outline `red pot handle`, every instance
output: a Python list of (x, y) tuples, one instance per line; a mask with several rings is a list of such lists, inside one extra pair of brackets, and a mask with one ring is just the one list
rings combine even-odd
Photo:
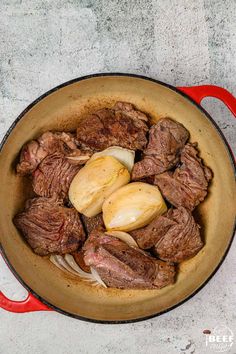
[[(28, 295), (26, 299), (22, 301), (15, 301), (8, 298), (0, 291), (0, 308), (4, 309), (8, 311), (16, 313), (20, 313), (38, 311), (48, 311), (53, 310), (44, 304), (30, 293)], [(8, 265), (3, 255), (2, 256), (3, 258), (7, 266), (9, 266)], [(1, 251), (0, 254), (1, 256)]]
[(27, 298), (25, 300), (21, 301), (16, 301), (9, 299), (1, 292), (0, 293), (0, 307), (6, 310), (11, 312), (20, 313), (36, 311), (42, 311), (40, 310), (48, 311), (53, 310), (41, 302), (30, 293), (29, 293)]
[(178, 87), (178, 89), (193, 99), (196, 103), (200, 104), (202, 100), (206, 97), (213, 97), (219, 99), (225, 103), (225, 104), (230, 110), (235, 117), (236, 117), (236, 100), (234, 96), (228, 91), (225, 89), (218, 86), (210, 85), (201, 85), (203, 86), (183, 87)]

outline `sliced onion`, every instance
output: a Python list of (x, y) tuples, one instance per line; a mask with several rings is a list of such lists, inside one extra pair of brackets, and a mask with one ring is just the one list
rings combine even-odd
[(60, 255), (51, 255), (50, 257), (50, 261), (60, 269), (63, 271), (67, 271), (81, 278), (85, 281), (89, 281), (93, 286), (99, 285), (104, 287), (106, 288), (107, 287), (105, 283), (102, 280), (100, 276), (97, 271), (93, 268), (89, 268), (91, 269), (91, 273), (84, 272), (75, 261), (73, 256), (67, 253), (64, 257)]
[(109, 236), (113, 236), (123, 241), (129, 245), (129, 246), (139, 248), (138, 244), (136, 242), (131, 235), (125, 232), (121, 231), (108, 231), (104, 233)]
[(50, 261), (60, 269), (63, 271), (65, 271), (65, 268), (59, 263), (58, 262), (55, 255), (51, 255), (50, 257)]
[(106, 284), (105, 284), (96, 270), (97, 269), (95, 269), (91, 267), (90, 270), (91, 268), (91, 273), (98, 283), (104, 287), (107, 288)]
[(82, 156), (67, 156), (67, 159), (77, 161), (86, 161), (90, 159), (90, 156), (84, 155), (80, 155)]
[(91, 273), (86, 272), (81, 269), (74, 259), (74, 257), (70, 254), (66, 254), (65, 257), (66, 262), (68, 263), (71, 268), (75, 271), (82, 277), (91, 279), (92, 277), (91, 278)]
[(62, 270), (66, 270), (71, 273), (75, 275), (77, 275), (77, 274), (69, 265), (61, 255), (51, 255), (50, 258), (51, 262), (55, 264), (56, 266)]

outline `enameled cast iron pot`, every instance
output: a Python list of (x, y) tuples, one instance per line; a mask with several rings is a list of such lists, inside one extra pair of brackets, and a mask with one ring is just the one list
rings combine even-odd
[[(70, 81), (51, 90), (32, 103), (16, 120), (8, 131), (1, 144), (0, 167), (0, 232), (1, 252), (6, 262), (17, 278), (29, 292), (28, 298), (20, 302), (10, 301), (0, 291), (0, 304), (2, 308), (15, 312), (22, 312), (52, 309), (77, 318), (100, 322), (119, 323), (146, 319), (170, 310), (187, 300), (203, 287), (219, 267), (226, 255), (232, 241), (234, 230), (236, 192), (234, 176), (234, 162), (231, 152), (223, 135), (211, 117), (200, 105), (201, 100), (208, 95), (221, 99), (236, 116), (236, 99), (224, 89), (214, 86), (184, 87), (178, 89), (157, 81), (136, 75), (114, 74), (103, 74), (84, 77)], [(169, 116), (182, 123), (190, 132), (192, 142), (197, 141), (200, 148), (201, 156), (214, 173), (214, 178), (210, 186), (208, 198), (196, 209), (195, 216), (202, 226), (202, 235), (205, 245), (198, 255), (180, 265), (176, 283), (160, 290), (126, 290), (95, 288), (59, 270), (45, 258), (35, 255), (17, 231), (12, 222), (13, 216), (22, 209), (25, 201), (31, 194), (28, 179), (17, 176), (15, 172), (15, 162), (24, 143), (48, 130), (74, 130), (80, 119), (89, 113), (102, 107), (108, 107), (118, 100), (127, 101), (132, 103), (139, 109), (149, 114), (154, 122), (163, 117)]]

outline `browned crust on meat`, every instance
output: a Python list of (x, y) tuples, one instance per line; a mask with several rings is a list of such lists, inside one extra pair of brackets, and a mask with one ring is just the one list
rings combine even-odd
[(68, 198), (68, 193), (71, 182), (74, 177), (80, 169), (82, 167), (79, 165), (75, 165), (70, 163), (66, 157), (62, 154), (58, 153), (54, 153), (54, 154), (47, 156), (40, 164), (33, 174), (33, 178), (32, 183), (33, 189), (36, 194), (43, 197), (51, 197), (55, 196), (59, 199), (63, 199), (63, 200)]
[(198, 156), (197, 144), (192, 144), (188, 143), (184, 148), (181, 154), (181, 161), (182, 165), (173, 172), (166, 172), (155, 177), (154, 184), (158, 185), (164, 197), (173, 205), (177, 207), (182, 206), (192, 211), (198, 204), (204, 200), (207, 195), (207, 191), (208, 185), (213, 175), (210, 169), (204, 165), (203, 161)]
[(156, 218), (146, 227), (132, 231), (131, 234), (141, 248), (146, 249), (153, 247), (157, 256), (163, 260), (171, 262), (181, 262), (196, 255), (203, 246), (200, 234), (200, 226), (195, 221), (193, 217), (189, 211), (182, 207), (177, 208), (179, 209), (170, 209), (163, 215)]
[(77, 140), (84, 145), (96, 150), (102, 150), (115, 145), (134, 150), (143, 150), (147, 143), (146, 135), (148, 128), (146, 122), (148, 119), (145, 114), (137, 110), (129, 103), (117, 102), (112, 109), (105, 108), (91, 114), (82, 120), (79, 124), (77, 130)]
[(52, 198), (35, 198), (27, 201), (24, 211), (18, 214), (14, 217), (14, 223), (16, 226), (22, 233), (26, 240), (35, 252), (36, 253), (43, 256), (48, 254), (55, 253), (63, 254), (72, 252), (81, 247), (85, 239), (85, 235), (81, 221), (78, 213), (75, 209), (62, 206), (61, 202)]
[(107, 235), (100, 231), (94, 230), (90, 235), (83, 248), (84, 252), (84, 260), (87, 265), (95, 268), (103, 280), (109, 287), (113, 287), (125, 289), (148, 289), (161, 288), (174, 282), (175, 270), (173, 264), (157, 260), (138, 248), (131, 247), (124, 242), (114, 237)]
[(180, 153), (189, 137), (189, 133), (183, 125), (175, 121), (170, 118), (164, 118), (159, 120), (156, 124), (152, 126), (149, 132), (149, 140), (147, 148), (144, 150), (144, 154), (143, 159), (135, 164), (132, 173), (132, 179), (137, 180), (153, 175), (161, 173), (174, 167), (179, 161), (180, 157)]

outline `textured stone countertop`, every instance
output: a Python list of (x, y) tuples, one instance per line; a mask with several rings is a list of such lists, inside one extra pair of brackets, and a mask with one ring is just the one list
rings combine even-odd
[[(43, 0), (1, 0), (0, 7), (1, 14), (0, 27), (0, 80), (0, 138), (2, 138), (9, 126), (23, 109), (37, 97), (54, 86), (76, 77), (97, 72), (122, 72), (142, 74), (178, 86), (196, 85), (208, 83), (223, 86), (235, 94), (236, 61), (236, 23), (235, 18), (236, 6), (233, 0), (109, 0)], [(55, 353), (59, 354), (78, 353), (85, 353), (175, 354), (212, 353), (205, 345), (204, 329), (213, 329), (217, 326), (224, 325), (232, 329), (236, 328), (235, 310), (236, 306), (236, 245), (234, 241), (226, 259), (219, 271), (199, 293), (181, 306), (159, 317), (142, 322), (122, 325), (105, 325), (82, 322), (54, 312), (47, 312), (24, 314), (14, 314), (0, 310), (0, 354)], [(236, 153), (236, 124), (232, 116), (220, 101), (213, 99), (207, 99), (202, 103), (220, 126), (232, 148)], [(20, 299), (26, 295), (25, 291), (16, 281), (1, 259), (0, 264), (0, 288), (5, 294), (14, 299)], [(229, 352), (236, 353), (236, 343)]]

